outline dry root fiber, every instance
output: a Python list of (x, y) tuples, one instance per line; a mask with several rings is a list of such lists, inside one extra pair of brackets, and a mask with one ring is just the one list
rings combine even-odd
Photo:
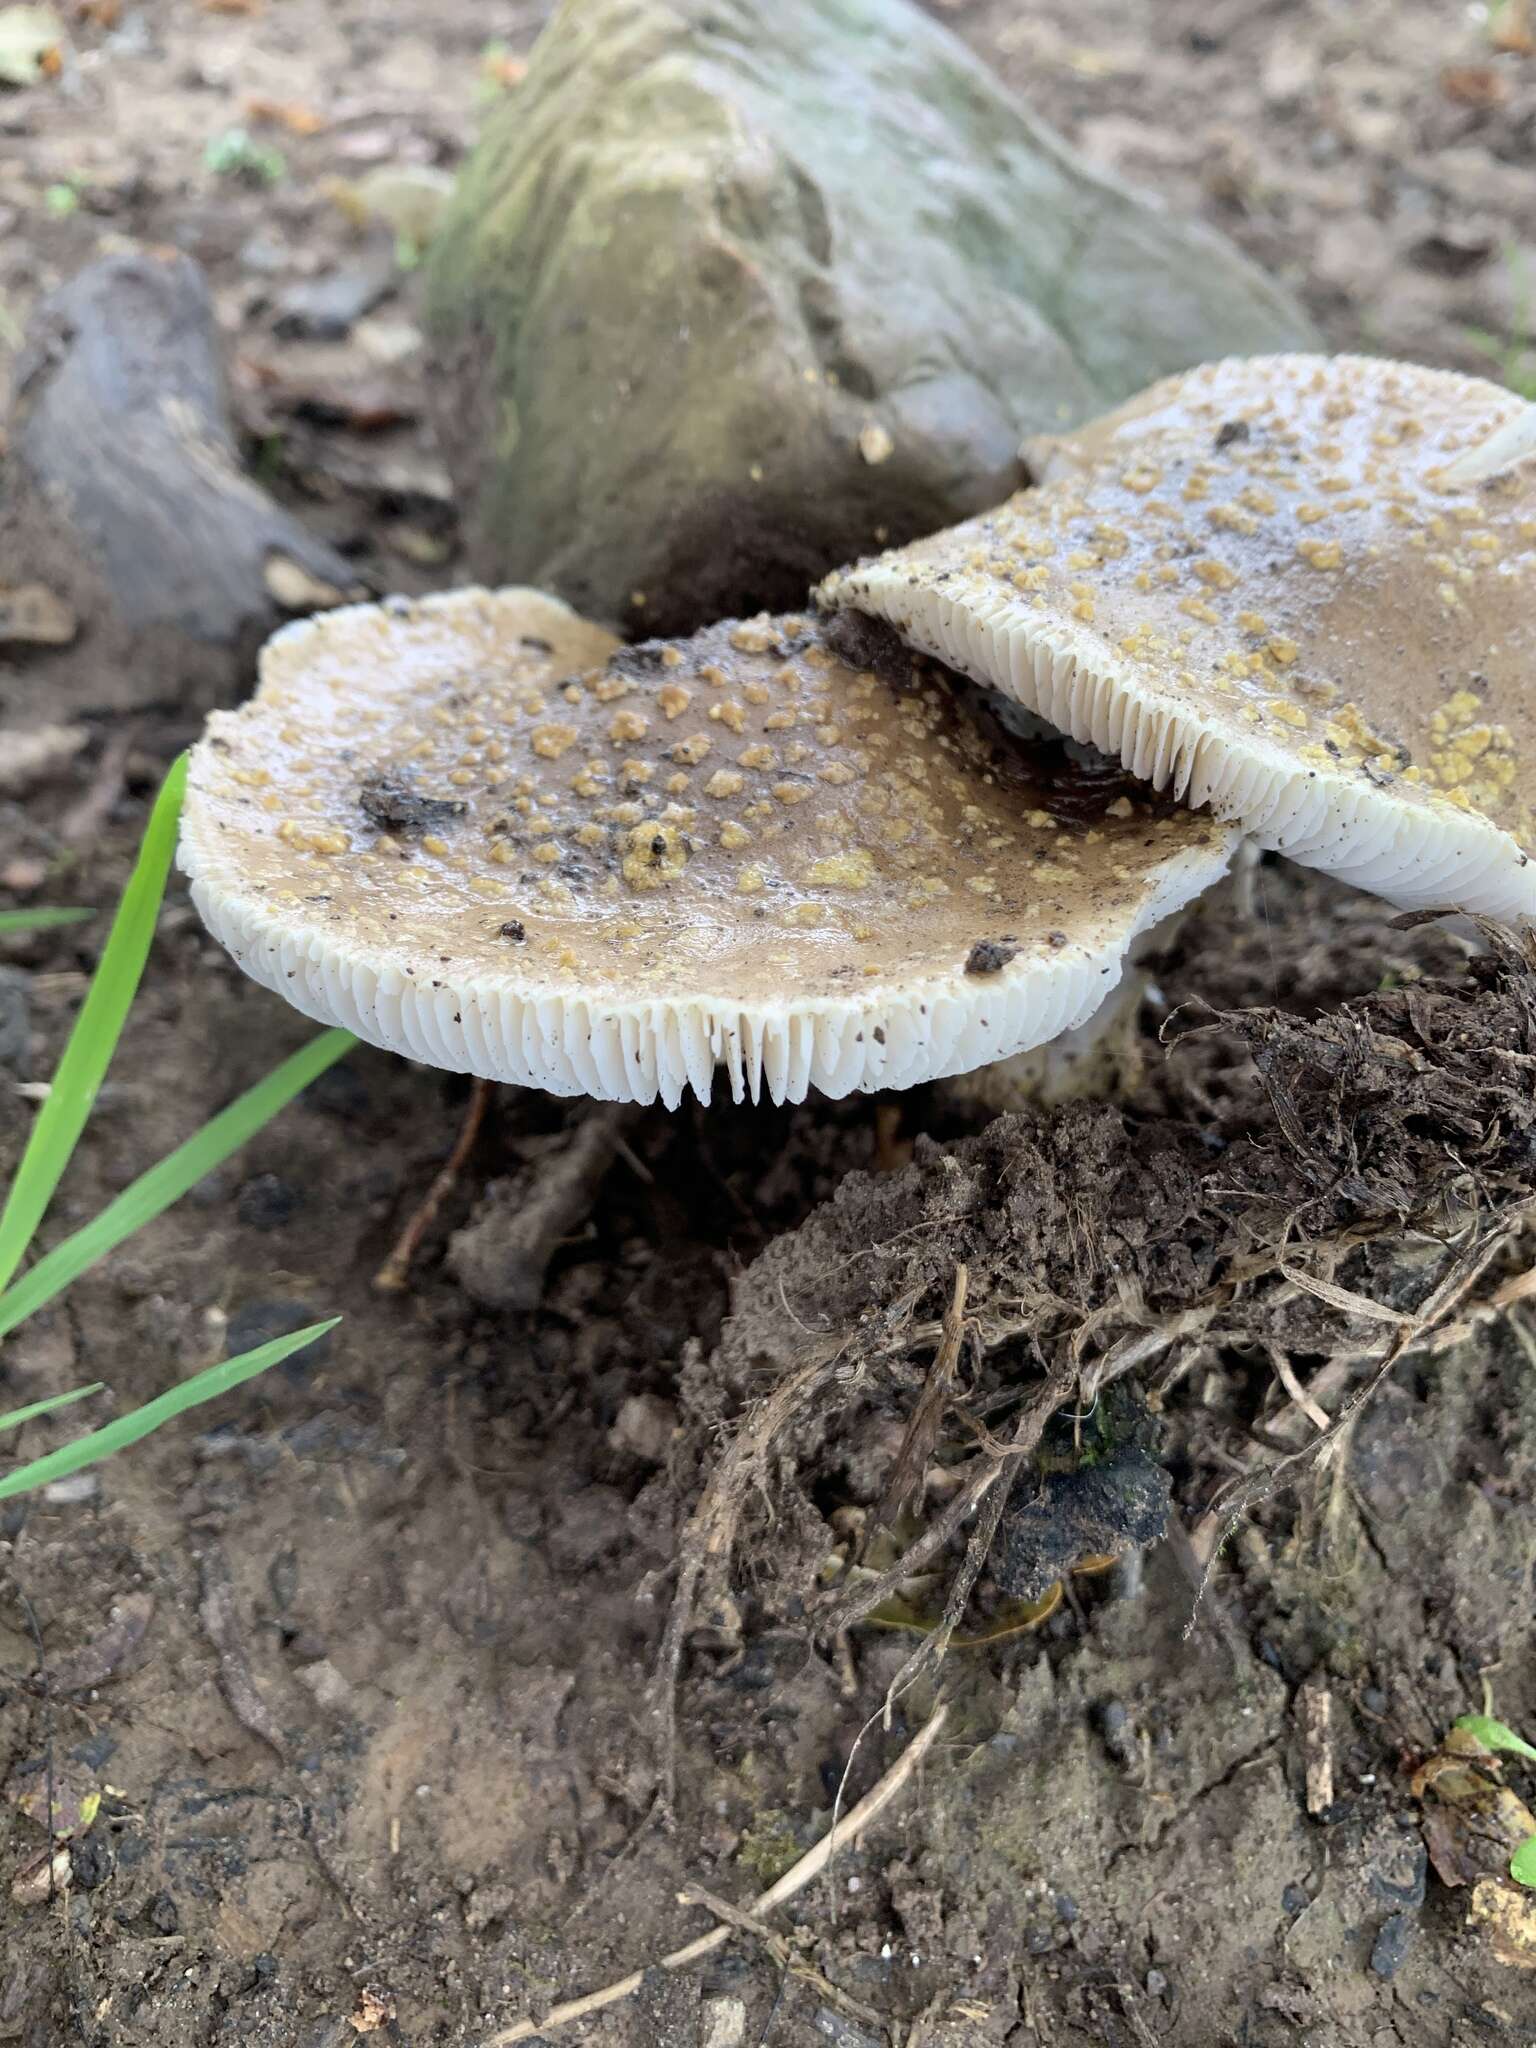
[[(819, 1633), (845, 1628), (965, 1533), (969, 1538), (941, 1628), (918, 1654), (940, 1650), (982, 1568), (1011, 1496), (1039, 1499), (1018, 1477), (1065, 1402), (1082, 1418), (1110, 1383), (1134, 1374), (1156, 1410), (1196, 1361), (1224, 1350), (1272, 1361), (1279, 1381), (1251, 1425), (1255, 1474), (1328, 1441), (1381, 1371), (1469, 1310), (1490, 1264), (1523, 1227), (1536, 1174), (1536, 941), (1488, 927), (1461, 972), (1387, 988), (1311, 1019), (1270, 1008), (1182, 1013), (1156, 1116), (1108, 1103), (1002, 1118), (952, 1147), (919, 1138), (911, 1165), (887, 1175), (854, 1174), (799, 1228), (775, 1240), (740, 1278), (720, 1350), (685, 1373), (685, 1397), (698, 1430), (729, 1437), (689, 1527), (665, 1667), (672, 1673), (697, 1615), (732, 1613), (731, 1585), (745, 1576), (768, 1613), (809, 1615)], [(921, 1495), (922, 1530), (894, 1568), (849, 1594), (817, 1590), (827, 1528), (809, 1493), (812, 1481), (876, 1510), (896, 1491)], [(926, 1478), (910, 1476), (914, 1417), (925, 1430)], [(1220, 1044), (1220, 1087), (1212, 1087), (1211, 1039)], [(1323, 1360), (1302, 1386), (1295, 1360)]]

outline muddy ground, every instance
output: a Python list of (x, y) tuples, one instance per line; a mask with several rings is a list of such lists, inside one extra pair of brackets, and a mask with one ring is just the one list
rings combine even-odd
[[(893, 1762), (935, 1705), (931, 1674), (870, 1725), (915, 1638), (874, 1628), (818, 1639), (815, 1574), (854, 1509), (877, 1498), (933, 1342), (900, 1343), (785, 1442), (747, 1501), (728, 1597), (704, 1611), (681, 1666), (676, 1824), (659, 1824), (657, 1670), (682, 1526), (733, 1423), (836, 1320), (869, 1332), (916, 1271), (913, 1330), (942, 1314), (962, 1230), (933, 1190), (953, 1169), (983, 1191), (1072, 1180), (1108, 1129), (1088, 1112), (994, 1128), (931, 1089), (881, 1103), (642, 1114), (554, 1258), (536, 1311), (483, 1307), (443, 1257), (488, 1190), (566, 1142), (566, 1110), (503, 1090), (403, 1296), (368, 1284), (457, 1134), (464, 1084), (360, 1051), (218, 1175), (5, 1345), (0, 1407), (100, 1378), (121, 1405), (301, 1317), (344, 1316), (326, 1345), (67, 1491), (0, 1512), (0, 2042), (330, 2048), (362, 2038), (459, 2048), (655, 1960), (712, 1922), (675, 1898), (687, 1882), (742, 1903), (776, 1878), (819, 1834)], [(1519, 1308), (1406, 1359), (1325, 1469), (1304, 1468), (1242, 1518), (1190, 1627), (1215, 1504), (1306, 1435), (1254, 1330), (1166, 1345), (1141, 1381), (1159, 1406), (1177, 1526), (1137, 1570), (1079, 1576), (1039, 1626), (945, 1661), (948, 1723), (902, 1800), (776, 1919), (795, 1967), (751, 1933), (554, 2039), (672, 2048), (828, 2041), (978, 2048), (984, 2043), (1468, 2044), (1536, 2037), (1533, 1977), (1501, 1959), (1428, 1862), (1410, 1775), (1457, 1715), (1484, 1706), (1536, 1728), (1533, 1342)], [(264, 474), (381, 585), (453, 580), (452, 497), (421, 427), (411, 272), (344, 343), (289, 343), (275, 332), (282, 291), (356, 253), (332, 187), (382, 163), (455, 164), (486, 94), (511, 89), (539, 9), (439, 0), (427, 11), (358, 0), (97, 5), (70, 9), (73, 56), (50, 86), (0, 96), (0, 355), (12, 352), (35, 297), (112, 235), (177, 242), (210, 267), (250, 447)], [(1216, 222), (1299, 286), (1333, 342), (1528, 374), (1536, 56), (1492, 52), (1484, 11), (1436, 4), (972, 3), (941, 12), (1099, 159)], [(1295, 1148), (1236, 1030), (1161, 1050), (1155, 1032), (1177, 1004), (1282, 1005), (1298, 1019), (1467, 974), (1463, 943), (1273, 865), (1180, 936), (1144, 1013), (1145, 1077), (1113, 1140), (1145, 1163), (1186, 1157), (1192, 1133), (1249, 1134), (1253, 1174), (1290, 1172)], [(308, 1032), (232, 968), (173, 896), (138, 1007), (50, 1229), (71, 1228)], [(0, 803), (0, 900), (110, 904), (185, 716), (166, 705), (93, 734), (65, 775)], [(7, 1041), (0, 1168), (18, 1153), (29, 1109), (14, 1085), (50, 1072), (100, 939), (94, 926), (0, 945), (27, 1015)], [(1272, 1309), (1294, 1368), (1336, 1415), (1384, 1334), (1299, 1292)], [(287, 174), (261, 189), (214, 175), (204, 148), (266, 107)], [(63, 1891), (38, 1887), (37, 1783), (51, 1773), (56, 1814), (101, 1795)], [(1417, 1308), (1439, 1248), (1422, 1236), (1369, 1249), (1350, 1283)], [(402, 421), (367, 433), (301, 396), (367, 373)], [(991, 1358), (991, 1394), (1039, 1374), (1025, 1344)], [(952, 1417), (934, 1470), (973, 1449)], [(1113, 1291), (1082, 1248), (1083, 1299)], [(839, 1209), (768, 1251), (841, 1189)]]

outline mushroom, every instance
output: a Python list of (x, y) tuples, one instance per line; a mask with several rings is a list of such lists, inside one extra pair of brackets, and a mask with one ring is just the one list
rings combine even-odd
[(820, 600), (887, 620), (909, 641), (1123, 762), (1134, 775), (1241, 824), (1261, 844), (1409, 907), (1457, 908), (1504, 916), (1536, 917), (1536, 690), (1536, 464), (1517, 465), (1531, 447), (1533, 414), (1508, 392), (1479, 379), (1382, 360), (1294, 356), (1219, 362), (1164, 381), (1097, 423), (1026, 451), (1042, 481), (995, 511), (829, 578)]
[(720, 1065), (737, 1100), (906, 1086), (1016, 1054), (1082, 1022), (1114, 987), (1133, 937), (1223, 874), (1238, 833), (1134, 788), (1113, 764), (1073, 762), (1061, 742), (1018, 742), (958, 698), (961, 686), (904, 649), (882, 673), (836, 651), (834, 628), (796, 617), (722, 623), (681, 644), (622, 648), (548, 596), (477, 591), (335, 611), (280, 633), (266, 648), (253, 701), (213, 718), (191, 761), (180, 856), (203, 920), (248, 972), (308, 1014), (424, 1062), (571, 1095), (677, 1104), (688, 1085), (706, 1101)]

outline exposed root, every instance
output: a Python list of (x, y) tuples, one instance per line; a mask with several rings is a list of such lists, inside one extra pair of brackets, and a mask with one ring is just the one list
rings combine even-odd
[(493, 1083), (477, 1078), (472, 1081), (469, 1099), (457, 1137), (448, 1157), (372, 1280), (374, 1290), (386, 1293), (399, 1293), (408, 1286), (410, 1267), (424, 1237), (469, 1160), (493, 1094)]
[[(697, 1419), (716, 1429), (721, 1409), (769, 1380), (778, 1390), (752, 1403), (691, 1524), (662, 1662), (665, 1805), (672, 1793), (673, 1689), (706, 1568), (724, 1613), (733, 1550), (749, 1561), (757, 1606), (835, 1641), (947, 1552), (963, 1546), (942, 1624), (910, 1661), (902, 1686), (942, 1655), (980, 1578), (1013, 1487), (1003, 1477), (1031, 1459), (1052, 1416), (1073, 1400), (1085, 1419), (1115, 1381), (1142, 1374), (1152, 1408), (1170, 1410), (1183, 1376), (1232, 1354), (1272, 1360), (1275, 1387), (1234, 1447), (1206, 1442), (1237, 1483), (1190, 1535), (1202, 1571), (1229, 1523), (1335, 1443), (1380, 1381), (1413, 1346), (1447, 1344), (1476, 1317), (1536, 1292), (1525, 1275), (1470, 1307), (1473, 1280), (1525, 1227), (1536, 1138), (1536, 937), (1484, 928), (1483, 951), (1457, 956), (1440, 979), (1411, 978), (1310, 1017), (1275, 1008), (1206, 1012), (1176, 1040), (1151, 1114), (1121, 1105), (1078, 1104), (1051, 1115), (1006, 1117), (947, 1147), (919, 1137), (907, 1168), (842, 1180), (834, 1199), (767, 1247), (735, 1285), (732, 1315), (702, 1386)], [(780, 1512), (814, 1517), (812, 1483), (831, 1476), (874, 1525), (902, 1504), (926, 1523), (900, 1556), (852, 1585), (821, 1589), (771, 1536)], [(1442, 1245), (1458, 1247), (1450, 1269), (1428, 1259)], [(1322, 1359), (1303, 1379), (1294, 1361), (1303, 1352)]]

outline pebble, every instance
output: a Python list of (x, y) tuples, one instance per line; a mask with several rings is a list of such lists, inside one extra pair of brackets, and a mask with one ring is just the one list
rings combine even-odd
[(1370, 1968), (1375, 1975), (1388, 1980), (1394, 1977), (1406, 1958), (1417, 1925), (1415, 1916), (1405, 1912), (1391, 1914), (1383, 1924), (1375, 1939), (1370, 1956)]
[(263, 1231), (277, 1229), (289, 1222), (302, 1205), (303, 1197), (275, 1174), (263, 1173), (252, 1177), (241, 1186), (236, 1199), (237, 1217), (242, 1224)]
[[(225, 1329), (225, 1357), (232, 1357), (294, 1332), (322, 1319), (321, 1312), (306, 1302), (284, 1298), (254, 1300), (233, 1312)], [(328, 1361), (332, 1348), (330, 1333), (325, 1333), (283, 1361), (280, 1369), (293, 1384), (305, 1384), (317, 1368)], [(242, 1211), (242, 1221), (253, 1221)]]

